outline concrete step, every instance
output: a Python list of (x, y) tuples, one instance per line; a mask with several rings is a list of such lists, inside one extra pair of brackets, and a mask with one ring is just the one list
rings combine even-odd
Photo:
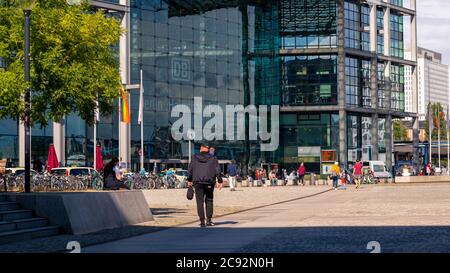
[(19, 210), (0, 211), (0, 221), (10, 221), (24, 219), (33, 217), (33, 212), (30, 210), (19, 209)]
[(6, 221), (0, 222), (0, 232), (4, 232), (23, 229), (27, 229), (43, 227), (48, 225), (48, 220), (44, 218), (27, 218), (29, 219), (25, 219), (10, 221)]
[(1, 232), (0, 235), (0, 244), (2, 244), (20, 241), (28, 240), (43, 237), (47, 237), (56, 235), (60, 232), (59, 231), (58, 227), (54, 226), (45, 226), (47, 227), (42, 227), (29, 229), (25, 229), (5, 232)]
[(4, 211), (17, 210), (20, 208), (18, 204), (14, 202), (2, 201), (0, 201), (0, 211)]
[(11, 231), (16, 229), (16, 225), (12, 222), (8, 221), (1, 221), (0, 224), (0, 233), (3, 232)]

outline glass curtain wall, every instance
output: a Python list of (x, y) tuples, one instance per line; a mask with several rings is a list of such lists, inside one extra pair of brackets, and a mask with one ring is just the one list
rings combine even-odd
[[(139, 70), (143, 69), (144, 95), (144, 155), (146, 159), (187, 159), (189, 154), (187, 142), (177, 142), (172, 140), (170, 130), (172, 123), (177, 119), (169, 117), (172, 107), (179, 104), (185, 104), (193, 108), (193, 97), (203, 98), (203, 107), (213, 104), (218, 105), (225, 109), (225, 105), (272, 103), (278, 103), (280, 95), (280, 63), (275, 53), (279, 49), (278, 26), (278, 10), (277, 1), (174, 1), (131, 1), (131, 75), (133, 84), (139, 82)], [(131, 94), (131, 127), (132, 165), (137, 167), (139, 160), (137, 152), (140, 146), (140, 126), (137, 122), (139, 95), (137, 91)], [(248, 154), (248, 147), (239, 141), (219, 141), (215, 144), (219, 159), (235, 159), (240, 160)], [(204, 123), (209, 119), (202, 119)]]

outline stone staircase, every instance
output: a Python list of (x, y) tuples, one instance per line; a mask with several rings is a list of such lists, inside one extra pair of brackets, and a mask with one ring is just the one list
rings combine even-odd
[(4, 244), (14, 242), (27, 240), (36, 238), (45, 237), (56, 235), (60, 232), (58, 226), (50, 226), (47, 219), (43, 218), (34, 217), (34, 212), (31, 210), (22, 209), (18, 203), (9, 201), (8, 197), (5, 195), (0, 195), (0, 244)]

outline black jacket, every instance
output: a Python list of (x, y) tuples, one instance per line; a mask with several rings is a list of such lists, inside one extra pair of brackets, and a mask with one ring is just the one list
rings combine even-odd
[(188, 173), (188, 181), (197, 184), (215, 184), (217, 177), (219, 183), (223, 183), (220, 176), (220, 167), (218, 161), (216, 157), (208, 153), (199, 153), (194, 155), (189, 166)]

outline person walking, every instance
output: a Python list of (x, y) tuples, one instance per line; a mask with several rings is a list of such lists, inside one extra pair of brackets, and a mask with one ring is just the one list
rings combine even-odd
[(331, 169), (331, 174), (333, 182), (333, 189), (336, 190), (338, 189), (338, 182), (339, 176), (341, 172), (340, 170), (339, 163), (337, 162), (335, 162)]
[(306, 171), (306, 169), (304, 165), (304, 162), (301, 162), (300, 166), (299, 166), (297, 171), (298, 173), (298, 179), (300, 184), (300, 180), (301, 181), (301, 185), (304, 186), (305, 186), (304, 178)]
[(341, 184), (342, 190), (346, 190), (347, 189), (346, 185), (347, 179), (347, 171), (344, 169), (341, 173), (340, 178), (341, 176)]
[(230, 189), (230, 191), (235, 191), (236, 184), (237, 168), (235, 160), (232, 160), (230, 164), (227, 167), (227, 172)]
[[(217, 158), (209, 153), (209, 146), (204, 144), (200, 148), (200, 153), (195, 154), (192, 159), (188, 169), (188, 187), (193, 187), (196, 197), (197, 211), (200, 222), (200, 227), (213, 226), (215, 225), (212, 221), (213, 213), (213, 207), (214, 189), (216, 185), (216, 178), (218, 182), (217, 186), (220, 190), (222, 187), (222, 179), (220, 175), (220, 167)], [(205, 221), (205, 204), (206, 206), (206, 224)]]
[(363, 164), (362, 163), (360, 160), (357, 160), (356, 163), (353, 168), (353, 178), (355, 182), (356, 186), (356, 189), (359, 189), (361, 184)]

